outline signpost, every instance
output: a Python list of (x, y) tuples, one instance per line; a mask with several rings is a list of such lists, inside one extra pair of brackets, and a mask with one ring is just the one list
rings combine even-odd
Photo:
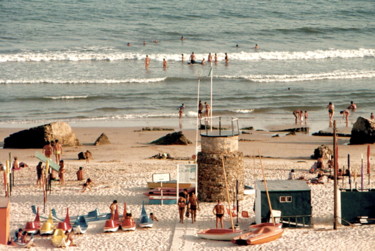
[(160, 182), (161, 196), (161, 205), (163, 205), (163, 187), (162, 183), (166, 181), (170, 181), (170, 174), (168, 173), (162, 173), (160, 174), (153, 174), (153, 177), (152, 175), (153, 182)]

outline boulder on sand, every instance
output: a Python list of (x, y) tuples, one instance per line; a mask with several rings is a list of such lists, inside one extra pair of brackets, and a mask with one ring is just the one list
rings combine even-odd
[(328, 159), (333, 155), (333, 151), (327, 146), (326, 145), (322, 145), (320, 146), (314, 150), (314, 154), (312, 155), (311, 156), (312, 159), (317, 159), (319, 158)]
[(366, 119), (362, 117), (358, 117), (357, 121), (354, 124), (351, 133), (350, 144), (361, 144), (374, 143), (375, 141), (375, 122), (372, 121), (368, 119)]
[(181, 131), (177, 132), (176, 132), (168, 134), (156, 140), (151, 142), (151, 144), (162, 145), (185, 145), (192, 144), (192, 142), (185, 137)]
[(54, 122), (47, 124), (14, 133), (4, 139), (4, 148), (41, 148), (48, 142), (57, 139), (62, 145), (67, 146), (76, 146), (80, 145), (79, 141), (76, 137), (69, 124), (62, 122)]
[(107, 138), (106, 134), (102, 133), (97, 139), (94, 144), (96, 146), (100, 145), (111, 144), (111, 141), (110, 143), (108, 136)]

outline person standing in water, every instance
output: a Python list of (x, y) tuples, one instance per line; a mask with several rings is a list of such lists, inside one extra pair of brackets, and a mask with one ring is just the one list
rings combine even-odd
[(148, 55), (146, 55), (145, 62), (145, 67), (147, 70), (150, 64), (150, 59)]
[(333, 119), (334, 113), (334, 104), (331, 102), (329, 102), (328, 106), (327, 106), (329, 118), (329, 124), (331, 128), (332, 126)]

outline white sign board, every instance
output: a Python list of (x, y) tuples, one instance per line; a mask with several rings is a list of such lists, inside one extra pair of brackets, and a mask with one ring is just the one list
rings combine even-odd
[(197, 165), (195, 164), (179, 164), (178, 167), (178, 183), (196, 183), (197, 181)]
[(152, 178), (153, 182), (163, 182), (170, 181), (170, 174), (168, 173), (163, 173), (159, 174), (153, 174)]

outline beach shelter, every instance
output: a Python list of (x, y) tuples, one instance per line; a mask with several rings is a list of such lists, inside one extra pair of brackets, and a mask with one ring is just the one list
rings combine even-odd
[[(282, 222), (283, 226), (298, 227), (307, 227), (311, 226), (312, 213), (311, 198), (311, 190), (306, 183), (306, 181), (296, 180), (269, 180), (267, 183), (268, 192), (270, 197), (270, 201), (272, 206), (272, 210), (276, 210), (281, 211), (281, 216), (275, 220)], [(255, 212), (257, 224), (270, 221), (270, 213), (265, 186), (263, 181), (257, 181), (256, 184)]]
[(375, 224), (375, 189), (363, 190), (356, 190), (342, 189), (340, 192), (340, 196), (338, 196), (338, 215), (341, 220), (341, 224), (346, 225), (350, 225), (347, 223), (366, 223)]

